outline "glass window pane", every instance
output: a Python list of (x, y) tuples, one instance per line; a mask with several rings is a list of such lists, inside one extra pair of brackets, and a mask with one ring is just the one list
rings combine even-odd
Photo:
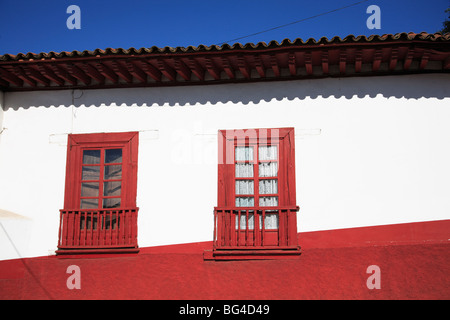
[(235, 160), (238, 161), (252, 161), (253, 159), (253, 147), (249, 147), (239, 146), (240, 147), (235, 147)]
[(121, 199), (119, 198), (110, 198), (106, 199), (103, 199), (103, 208), (116, 208), (120, 207), (121, 201)]
[(236, 197), (236, 207), (249, 207), (254, 206), (254, 198), (252, 197)]
[(277, 186), (277, 180), (275, 179), (272, 179), (268, 180), (260, 180), (259, 183), (259, 193), (262, 194), (276, 194), (278, 193)]
[(100, 172), (100, 166), (83, 166), (82, 169), (82, 180), (99, 180)]
[(122, 149), (109, 149), (105, 150), (105, 163), (121, 163), (122, 161)]
[(83, 150), (83, 164), (99, 164), (100, 162), (100, 150)]
[[(239, 221), (239, 215), (236, 215), (235, 221), (236, 223), (236, 229), (237, 231), (240, 227), (240, 230), (243, 230), (247, 228), (247, 218), (246, 213), (241, 213), (240, 220), (240, 224)], [(254, 228), (254, 215), (253, 213), (249, 213), (248, 216), (248, 228), (249, 230), (253, 230)]]
[(97, 182), (83, 182), (81, 185), (81, 196), (84, 197), (98, 197), (99, 193), (99, 183)]
[(98, 208), (98, 199), (81, 199), (80, 208), (83, 209), (93, 209)]
[(269, 162), (265, 163), (260, 163), (259, 166), (259, 177), (276, 177), (278, 173), (278, 163), (276, 162)]
[[(266, 213), (265, 216), (264, 226), (266, 230), (271, 230), (278, 229), (279, 227), (279, 218), (278, 214), (274, 213)], [(262, 229), (262, 226), (261, 227)]]
[(238, 177), (253, 177), (253, 164), (235, 164), (235, 176)]
[(259, 200), (259, 206), (265, 207), (268, 206), (277, 206), (278, 204), (278, 197), (260, 197)]
[(104, 182), (104, 186), (103, 193), (104, 196), (120, 196), (121, 192), (121, 181), (112, 181), (108, 182)]
[(254, 181), (252, 180), (237, 180), (235, 184), (235, 193), (238, 194), (246, 194), (244, 195), (250, 194), (254, 194)]
[(275, 145), (273, 146), (259, 146), (258, 152), (259, 154), (259, 160), (277, 160), (278, 157), (277, 152), (277, 146)]
[(109, 165), (104, 167), (104, 178), (105, 180), (120, 179), (122, 178), (122, 165)]

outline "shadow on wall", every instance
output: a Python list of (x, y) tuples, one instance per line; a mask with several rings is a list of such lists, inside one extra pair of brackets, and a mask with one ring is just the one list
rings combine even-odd
[(77, 107), (98, 107), (104, 105), (119, 105), (146, 107), (155, 106), (184, 106), (188, 105), (228, 103), (257, 104), (262, 101), (283, 100), (327, 98), (343, 98), (347, 99), (368, 97), (373, 98), (380, 95), (386, 98), (404, 98), (408, 99), (431, 98), (443, 99), (450, 96), (450, 77), (446, 74), (426, 74), (422, 75), (407, 75), (370, 77), (330, 78), (310, 80), (277, 81), (269, 82), (234, 84), (178, 86), (116, 89), (84, 90), (77, 89), (71, 90), (38, 91), (26, 92), (5, 92), (5, 110), (34, 107), (68, 107), (73, 105)]

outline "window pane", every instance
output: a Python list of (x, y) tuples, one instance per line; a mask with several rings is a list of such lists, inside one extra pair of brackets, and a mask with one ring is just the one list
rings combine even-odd
[(240, 161), (252, 161), (253, 159), (253, 147), (235, 147), (235, 160)]
[(269, 162), (267, 163), (260, 163), (259, 166), (259, 177), (273, 177), (277, 176), (278, 172), (278, 163), (276, 162)]
[[(264, 226), (266, 230), (271, 230), (280, 228), (279, 227), (279, 223), (278, 214), (274, 213), (268, 214), (266, 212), (265, 217)], [(262, 226), (261, 227), (262, 229)]]
[(83, 182), (81, 185), (81, 196), (84, 197), (98, 197), (99, 193), (99, 183), (97, 182)]
[(98, 208), (98, 199), (81, 199), (80, 209), (93, 209)]
[(120, 196), (121, 192), (121, 182), (119, 181), (111, 181), (109, 182), (104, 182), (104, 186), (103, 193), (104, 196)]
[(236, 207), (247, 207), (254, 206), (254, 198), (252, 197), (236, 197)]
[(107, 199), (103, 199), (103, 208), (116, 208), (120, 207), (121, 199), (119, 198), (109, 198)]
[(83, 150), (83, 164), (99, 164), (100, 162), (100, 150)]
[(99, 180), (100, 172), (100, 166), (83, 166), (82, 169), (82, 180)]
[(235, 193), (238, 194), (254, 194), (254, 181), (252, 180), (240, 180), (235, 182)]
[(273, 179), (269, 180), (260, 180), (259, 183), (259, 193), (262, 194), (276, 194), (278, 193), (277, 186), (277, 181), (276, 179)]
[[(246, 229), (247, 225), (247, 218), (246, 213), (241, 213), (240, 220), (240, 225), (239, 222), (239, 215), (236, 215), (235, 222), (236, 220), (236, 229), (237, 231), (240, 227), (241, 230)], [(253, 230), (254, 228), (254, 215), (253, 213), (249, 213), (248, 216), (248, 228), (249, 230)]]
[(277, 146), (259, 146), (258, 153), (259, 151), (259, 160), (277, 160), (278, 156), (277, 155)]
[(277, 206), (278, 204), (278, 197), (260, 197), (259, 200), (259, 205), (263, 207), (270, 206)]
[(238, 177), (253, 177), (253, 164), (236, 164), (235, 167), (235, 176)]
[(105, 172), (104, 173), (104, 179), (106, 180), (117, 179), (121, 179), (122, 177), (122, 165), (109, 165), (104, 167)]
[(122, 149), (109, 149), (105, 150), (105, 163), (121, 163), (122, 161)]

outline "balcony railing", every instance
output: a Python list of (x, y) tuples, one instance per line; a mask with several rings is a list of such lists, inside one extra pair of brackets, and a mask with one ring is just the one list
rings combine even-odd
[(238, 249), (242, 250), (251, 249), (298, 249), (297, 238), (297, 219), (296, 217), (299, 206), (278, 206), (276, 207), (257, 207), (253, 208), (241, 207), (216, 207), (214, 210), (214, 250), (227, 250)]
[(58, 253), (84, 252), (91, 251), (98, 252), (119, 251), (121, 250), (129, 252), (137, 251), (138, 247), (137, 242), (137, 218), (138, 208), (118, 208), (113, 209), (88, 209), (66, 210), (60, 210), (60, 225), (59, 232)]

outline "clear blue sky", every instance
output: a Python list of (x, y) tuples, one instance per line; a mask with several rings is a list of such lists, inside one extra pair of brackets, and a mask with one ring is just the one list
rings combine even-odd
[[(223, 0), (131, 0), (123, 1), (89, 0), (46, 0), (32, 1), (0, 0), (0, 54), (8, 53), (13, 54), (31, 52), (37, 53), (41, 52), (104, 49), (109, 47), (113, 48), (183, 46), (181, 47), (217, 44), (334, 10), (361, 1), (359, 0)], [(264, 33), (230, 42), (253, 43), (265, 41), (302, 38), (303, 39), (339, 36), (380, 34), (404, 32), (419, 32), (424, 31), (432, 33), (440, 30), (447, 15), (444, 10), (450, 6), (450, 0), (369, 0), (364, 3)], [(69, 30), (65, 24), (70, 15), (66, 13), (67, 7), (72, 4), (81, 7), (81, 29)], [(369, 5), (378, 5), (381, 10), (381, 29), (367, 29), (366, 22), (370, 15), (365, 12)]]

